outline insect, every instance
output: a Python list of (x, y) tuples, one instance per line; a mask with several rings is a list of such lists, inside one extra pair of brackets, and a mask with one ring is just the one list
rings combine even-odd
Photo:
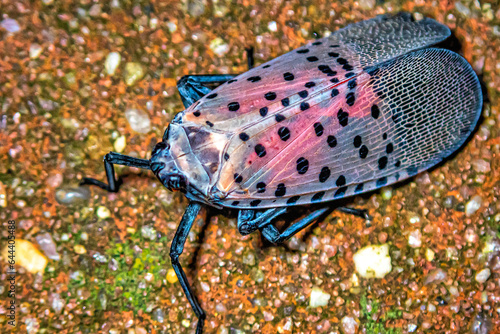
[[(205, 315), (190, 287), (179, 261), (187, 236), (198, 213), (203, 206), (238, 209), (238, 230), (244, 235), (259, 230), (265, 238), (274, 243), (282, 242), (315, 221), (330, 208), (328, 203), (281, 231), (273, 225), (273, 220), (294, 206), (326, 202), (362, 193), (404, 180), (437, 164), (461, 146), (474, 129), (482, 110), (482, 95), (478, 79), (471, 67), (460, 55), (448, 50), (428, 47), (449, 38), (450, 29), (428, 17), (416, 22), (409, 13), (385, 15), (347, 26), (328, 37), (317, 40), (239, 75), (200, 75), (183, 77), (177, 85), (186, 109), (177, 114), (154, 149), (150, 160), (133, 158), (112, 152), (103, 157), (108, 184), (87, 177), (83, 183), (97, 185), (113, 193), (120, 186), (114, 172), (114, 164), (150, 169), (169, 190), (181, 190), (190, 201), (172, 242), (170, 255), (173, 267), (189, 302), (198, 318), (197, 333), (202, 332)], [(363, 217), (364, 211), (351, 208), (338, 208)]]

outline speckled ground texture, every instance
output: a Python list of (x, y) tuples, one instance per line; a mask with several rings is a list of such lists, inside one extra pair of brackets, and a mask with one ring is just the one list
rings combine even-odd
[[(102, 156), (111, 150), (146, 159), (175, 113), (184, 109), (174, 84), (183, 74), (238, 73), (246, 69), (245, 47), (254, 46), (257, 65), (350, 23), (401, 10), (434, 18), (450, 27), (456, 38), (452, 44), (471, 63), (485, 85), (485, 105), (479, 127), (465, 147), (446, 163), (405, 183), (351, 200), (349, 205), (369, 210), (372, 222), (335, 212), (322, 221), (280, 246), (265, 244), (258, 233), (245, 237), (238, 234), (234, 213), (211, 211), (198, 216), (181, 260), (207, 314), (206, 333), (465, 333), (500, 333), (500, 189), (499, 168), (500, 6), (492, 1), (297, 1), (127, 1), (20, 1), (0, 0), (0, 197), (1, 249), (6, 245), (8, 219), (17, 220), (16, 238), (29, 241), (49, 262), (38, 274), (17, 265), (17, 327), (7, 325), (7, 263), (0, 259), (0, 332), (39, 333), (194, 333), (196, 320), (173, 274), (168, 254), (169, 246), (187, 202), (180, 193), (169, 193), (149, 172), (126, 168), (116, 168), (125, 180), (120, 192), (112, 194), (99, 189), (77, 186), (84, 175), (104, 179)], [(353, 256), (363, 246), (388, 244), (393, 270), (383, 278), (362, 278), (355, 270)], [(310, 293), (318, 297), (326, 306), (315, 306)]]

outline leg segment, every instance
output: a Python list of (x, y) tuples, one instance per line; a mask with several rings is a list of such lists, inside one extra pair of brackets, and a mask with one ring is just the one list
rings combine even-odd
[(110, 192), (117, 192), (121, 184), (121, 180), (115, 179), (114, 164), (122, 165), (146, 169), (150, 169), (150, 161), (145, 159), (141, 159), (127, 156), (114, 152), (110, 152), (104, 156), (104, 163), (108, 184), (105, 183), (92, 178), (84, 178), (80, 184), (81, 185), (89, 184), (90, 185), (95, 185), (101, 188)]
[[(183, 76), (177, 83), (177, 87), (183, 103), (184, 107), (187, 108), (211, 91), (211, 90), (237, 76), (233, 74), (227, 74), (225, 75), (191, 75)], [(251, 47), (246, 49), (248, 66), (249, 70), (254, 67), (253, 47)]]
[(170, 252), (171, 262), (177, 276), (180, 284), (192, 308), (199, 320), (197, 325), (196, 334), (201, 334), (206, 316), (193, 293), (183, 269), (179, 261), (179, 257), (182, 253), (190, 230), (201, 208), (201, 204), (191, 201), (183, 216), (172, 242)]
[(186, 109), (187, 108), (204, 96), (209, 93), (212, 89), (207, 86), (217, 86), (235, 77), (236, 75), (227, 74), (229, 75), (191, 75), (183, 76), (177, 83), (177, 87), (183, 103)]
[(271, 223), (272, 220), (280, 215), (284, 214), (287, 210), (286, 206), (285, 208), (276, 208), (268, 209), (264, 211), (250, 210), (240, 210), (238, 214), (238, 221), (237, 223), (239, 231), (242, 235), (247, 235), (264, 226)]
[(324, 214), (331, 210), (330, 208), (326, 207), (324, 208), (318, 209), (299, 221), (293, 224), (284, 231), (280, 233), (274, 225), (270, 224), (265, 225), (261, 230), (264, 237), (268, 240), (273, 243), (281, 243), (294, 235), (314, 222)]
[(353, 208), (347, 207), (338, 207), (335, 209), (344, 213), (351, 214), (358, 217), (362, 218), (366, 220), (372, 220), (372, 217), (369, 215), (367, 210)]

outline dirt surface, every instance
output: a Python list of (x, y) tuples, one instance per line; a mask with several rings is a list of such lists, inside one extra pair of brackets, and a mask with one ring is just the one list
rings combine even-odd
[[(127, 168), (117, 168), (125, 183), (117, 194), (78, 185), (84, 175), (105, 179), (102, 156), (111, 150), (146, 159), (174, 115), (183, 109), (175, 82), (185, 74), (238, 73), (246, 70), (245, 48), (253, 46), (259, 64), (351, 23), (389, 12), (410, 11), (418, 17), (429, 16), (449, 26), (456, 37), (453, 44), (473, 66), (484, 84), (485, 104), (479, 127), (465, 147), (446, 163), (403, 184), (351, 200), (350, 205), (369, 210), (372, 222), (336, 212), (280, 247), (265, 244), (258, 233), (244, 237), (238, 234), (234, 212), (205, 211), (198, 217), (181, 258), (207, 316), (206, 333), (458, 333), (500, 333), (500, 189), (499, 168), (500, 6), (492, 1), (297, 1), (128, 1), (18, 1), (0, 0), (0, 194), (1, 248), (5, 249), (14, 219), (18, 255), (15, 283), (15, 328), (9, 324), (10, 290), (8, 252), (0, 263), (0, 333), (194, 333), (196, 320), (172, 271), (167, 251), (187, 202), (180, 193), (170, 193), (148, 172)], [(353, 255), (366, 245), (388, 245), (392, 270), (383, 278), (362, 278), (354, 268)]]

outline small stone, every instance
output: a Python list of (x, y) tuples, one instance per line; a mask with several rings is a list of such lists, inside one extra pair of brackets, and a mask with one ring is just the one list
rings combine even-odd
[(206, 1), (204, 0), (189, 0), (187, 5), (187, 9), (190, 16), (195, 17), (196, 17), (200, 16), (204, 14), (206, 5)]
[(487, 313), (483, 312), (480, 312), (480, 313), (476, 315), (472, 324), (471, 328), (470, 333), (475, 334), (487, 334), (491, 332), (492, 327), (492, 323)]
[(125, 65), (124, 74), (124, 79), (127, 86), (132, 86), (143, 78), (145, 74), (145, 71), (142, 65), (138, 63), (134, 62), (130, 62)]
[(359, 324), (358, 320), (355, 318), (351, 316), (344, 316), (341, 320), (341, 325), (340, 329), (343, 334), (356, 334), (358, 330)]
[(374, 8), (376, 0), (360, 0), (359, 3), (359, 7), (364, 10), (370, 10)]
[(466, 17), (468, 17), (472, 14), (471, 13), (470, 9), (459, 1), (456, 1), (455, 4), (455, 9), (461, 14)]
[(447, 273), (442, 269), (441, 268), (437, 268), (432, 270), (427, 274), (427, 275), (424, 280), (424, 283), (425, 285), (430, 284), (436, 282), (444, 281), (447, 277)]
[(111, 216), (111, 212), (110, 211), (107, 207), (101, 206), (99, 206), (96, 211), (97, 216), (101, 219), (105, 219), (110, 217)]
[(149, 132), (151, 128), (150, 120), (149, 115), (145, 112), (141, 110), (137, 109), (127, 109), (125, 112), (125, 116), (131, 127), (136, 132), (145, 134)]
[(96, 17), (100, 15), (101, 13), (101, 6), (99, 4), (95, 4), (93, 5), (92, 5), (88, 12), (91, 17)]
[(126, 146), (126, 138), (125, 136), (121, 136), (117, 138), (114, 143), (114, 147), (115, 151), (119, 153), (123, 152)]
[(90, 191), (86, 188), (83, 187), (75, 188), (64, 187), (57, 190), (55, 196), (58, 203), (63, 204), (70, 205), (79, 203), (87, 201), (90, 197)]
[(489, 162), (483, 159), (474, 159), (471, 163), (472, 166), (475, 171), (479, 173), (487, 173), (491, 171), (491, 167)]
[(384, 187), (381, 191), (382, 198), (385, 200), (390, 200), (392, 197), (392, 188), (388, 187)]
[[(39, 272), (43, 272), (49, 260), (29, 241), (21, 239), (16, 239), (15, 250), (15, 264), (20, 266), (24, 268), (29, 272), (34, 274)], [(7, 244), (2, 252), (2, 256), (4, 259), (8, 259), (9, 253), (9, 249)]]
[(43, 49), (40, 44), (34, 43), (30, 45), (29, 51), (29, 55), (31, 59), (37, 59), (40, 55), (42, 53)]
[(443, 200), (443, 206), (448, 209), (450, 209), (454, 207), (456, 205), (457, 201), (455, 197), (453, 196), (446, 196)]
[(110, 52), (107, 56), (104, 65), (105, 70), (108, 75), (114, 75), (121, 62), (121, 57), (120, 53), (116, 52)]
[(416, 248), (421, 247), (422, 243), (422, 236), (421, 231), (417, 229), (411, 232), (408, 237), (408, 244), (411, 246), (409, 247)]
[(269, 322), (270, 321), (274, 320), (274, 318), (273, 314), (269, 312), (264, 310), (263, 312), (264, 320)]
[(243, 258), (243, 263), (249, 266), (254, 266), (256, 262), (255, 261), (255, 256), (252, 252), (248, 252)]
[(141, 233), (144, 238), (151, 240), (155, 240), (157, 236), (157, 233), (153, 226), (148, 225), (141, 227)]
[(167, 273), (167, 281), (172, 284), (177, 282), (178, 280), (177, 276), (174, 270), (175, 269), (169, 269)]
[(229, 46), (228, 44), (224, 42), (224, 40), (218, 37), (217, 37), (210, 42), (210, 48), (218, 57), (222, 57), (226, 54), (227, 54), (229, 50)]
[(62, 173), (56, 172), (48, 177), (46, 181), (48, 186), (52, 188), (56, 188), (60, 186), (61, 185), (63, 181), (63, 177)]
[(181, 322), (182, 326), (186, 327), (184, 328), (189, 328), (190, 326), (190, 321), (186, 319), (183, 319)]
[(6, 187), (1, 181), (0, 183), (0, 207), (4, 207), (3, 208), (7, 207), (7, 198)]
[(425, 254), (426, 260), (430, 262), (433, 261), (435, 254), (435, 252), (429, 248), (427, 248), (425, 252)]
[(276, 32), (278, 29), (277, 23), (274, 21), (272, 21), (268, 23), (268, 27), (269, 31), (274, 32)]
[(200, 285), (203, 291), (206, 292), (210, 292), (210, 285), (208, 283), (204, 282), (200, 282)]
[(8, 17), (0, 22), (0, 27), (1, 27), (6, 30), (9, 34), (12, 34), (20, 31), (21, 30), (19, 25), (17, 21)]
[(74, 248), (75, 253), (82, 255), (82, 254), (86, 254), (87, 250), (86, 249), (83, 245), (75, 245)]
[(482, 197), (478, 195), (475, 195), (466, 203), (465, 208), (465, 212), (467, 217), (469, 217), (473, 215), (477, 210), (481, 208), (482, 204)]
[(475, 276), (475, 280), (479, 283), (485, 283), (488, 279), (490, 277), (491, 273), (490, 269), (486, 268), (478, 272)]
[(324, 292), (321, 288), (317, 287), (313, 287), (311, 291), (309, 306), (313, 308), (325, 306), (327, 306), (331, 296), (330, 294)]
[(152, 316), (153, 320), (160, 322), (158, 323), (163, 323), (165, 319), (165, 315), (161, 308), (157, 308), (153, 311)]
[(38, 244), (44, 253), (48, 258), (52, 260), (58, 261), (60, 260), (60, 256), (56, 250), (56, 246), (50, 234), (48, 233), (44, 233), (36, 236), (36, 240)]
[(357, 251), (353, 256), (354, 263), (357, 271), (363, 278), (382, 278), (386, 275), (391, 272), (392, 268), (391, 259), (389, 255), (389, 244), (383, 244), (381, 245), (373, 245), (367, 246)]
[(63, 309), (65, 305), (65, 300), (62, 298), (61, 297), (59, 293), (51, 293), (49, 297), (49, 301), (52, 308), (56, 314), (60, 314)]

